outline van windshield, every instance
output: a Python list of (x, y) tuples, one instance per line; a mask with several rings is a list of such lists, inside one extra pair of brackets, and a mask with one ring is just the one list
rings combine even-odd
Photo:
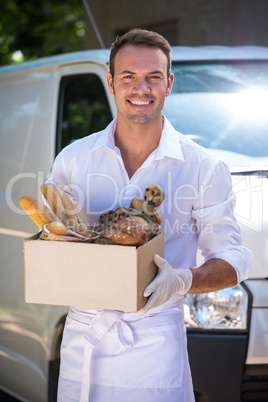
[(167, 98), (163, 112), (177, 130), (186, 135), (191, 137), (194, 141), (216, 153), (231, 166), (250, 166), (257, 163), (263, 166), (268, 166), (268, 61), (238, 61), (236, 62), (188, 64), (174, 64), (172, 69), (175, 76), (174, 84), (171, 95)]

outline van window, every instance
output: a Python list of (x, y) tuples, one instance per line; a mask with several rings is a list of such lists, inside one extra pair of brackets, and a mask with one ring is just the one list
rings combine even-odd
[(109, 124), (112, 119), (112, 115), (104, 87), (99, 77), (94, 74), (82, 74), (78, 75), (68, 76), (62, 78), (60, 86), (59, 101), (59, 106), (56, 152), (58, 153), (63, 148), (75, 140), (101, 130), (105, 128)]

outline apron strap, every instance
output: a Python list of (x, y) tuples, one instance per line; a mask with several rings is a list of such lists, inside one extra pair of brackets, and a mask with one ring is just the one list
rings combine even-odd
[(124, 312), (116, 311), (110, 311), (104, 310), (99, 312), (93, 319), (89, 327), (89, 329), (85, 337), (86, 341), (84, 352), (83, 367), (83, 374), (81, 391), (80, 402), (88, 402), (89, 398), (90, 380), (90, 369), (91, 359), (93, 351), (96, 346), (111, 328), (115, 325), (117, 325), (118, 337), (124, 349), (128, 348), (133, 346), (134, 342), (133, 334), (131, 329), (128, 325), (122, 318)]

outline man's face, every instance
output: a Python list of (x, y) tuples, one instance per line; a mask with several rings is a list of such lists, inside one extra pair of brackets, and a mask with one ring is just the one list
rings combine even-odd
[(109, 72), (107, 78), (110, 93), (115, 96), (116, 106), (117, 104), (118, 119), (125, 119), (128, 123), (139, 124), (145, 124), (153, 120), (162, 116), (162, 111), (166, 97), (170, 94), (173, 81), (173, 73), (167, 78), (167, 57), (161, 49), (141, 46), (126, 45), (120, 49), (115, 58), (114, 69), (114, 79)]

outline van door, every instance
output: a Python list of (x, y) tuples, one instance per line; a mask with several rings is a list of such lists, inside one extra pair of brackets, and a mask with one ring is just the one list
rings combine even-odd
[(0, 85), (0, 212), (0, 387), (10, 391), (29, 400), (46, 401), (46, 384), (47, 368), (46, 362), (49, 357), (49, 329), (47, 325), (47, 320), (49, 316), (49, 306), (35, 305), (25, 305), (24, 298), (23, 239), (38, 231), (37, 226), (29, 219), (21, 208), (19, 202), (20, 197), (25, 194), (37, 197), (38, 191), (38, 182), (44, 181), (49, 159), (51, 164), (50, 140), (51, 136), (51, 123), (53, 119), (53, 100), (54, 92), (51, 72), (46, 70), (38, 71), (33, 69), (29, 71), (19, 72), (14, 71), (11, 75), (1, 76)]
[(61, 334), (56, 331), (56, 325), (67, 312), (67, 307), (32, 304), (25, 304), (24, 296), (23, 238), (38, 231), (37, 227), (20, 208), (19, 200), (22, 195), (32, 195), (41, 201), (40, 186), (48, 177), (56, 154), (65, 146), (77, 139), (96, 131), (102, 130), (112, 119), (115, 115), (114, 99), (109, 94), (106, 82), (107, 66), (93, 63), (85, 63), (61, 67), (53, 66), (48, 69), (22, 74), (17, 78), (2, 79), (0, 83), (1, 110), (0, 185), (1, 196), (0, 203), (1, 210), (0, 227), (0, 387), (24, 399), (40, 402), (48, 400), (49, 361), (58, 357)]

